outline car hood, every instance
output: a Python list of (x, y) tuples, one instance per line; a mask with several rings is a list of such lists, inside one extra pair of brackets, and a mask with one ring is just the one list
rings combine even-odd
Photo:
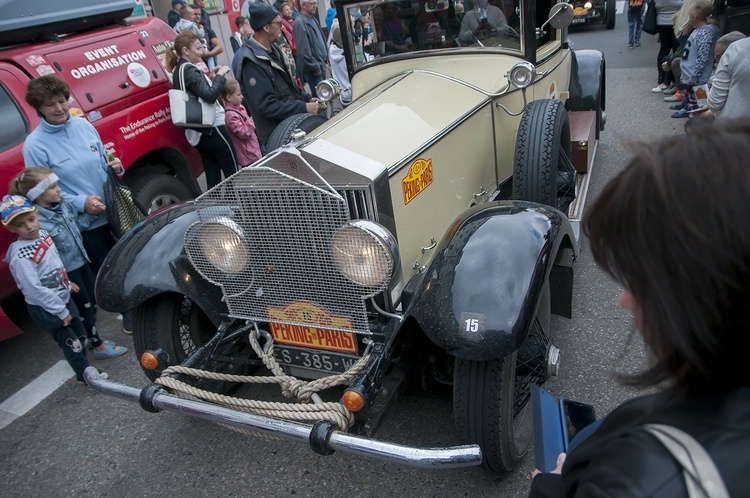
[(490, 102), (490, 93), (498, 93), (506, 88), (507, 82), (499, 70), (492, 88), (482, 88), (473, 81), (456, 77), (448, 71), (439, 72), (431, 69), (412, 68), (401, 72), (385, 77), (327, 124), (317, 130), (314, 136), (378, 162), (389, 168), (397, 166), (425, 148), (428, 144), (447, 132), (478, 109)]

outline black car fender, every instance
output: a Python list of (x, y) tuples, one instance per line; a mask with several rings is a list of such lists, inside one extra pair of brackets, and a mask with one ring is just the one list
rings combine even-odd
[(108, 255), (97, 276), (96, 295), (98, 306), (107, 311), (120, 312), (130, 310), (158, 294), (167, 293), (178, 293), (187, 296), (200, 307), (214, 323), (219, 323), (221, 314), (227, 311), (223, 305), (221, 289), (208, 281), (195, 270), (184, 251), (184, 236), (188, 227), (199, 219), (193, 202), (172, 205), (149, 217), (147, 223), (140, 223), (122, 237)]
[(521, 201), (502, 201), (483, 204), (469, 210), (457, 219), (439, 243), (434, 259), (420, 276), (421, 280), (409, 288), (405, 316), (415, 319), (428, 338), (441, 349), (456, 357), (484, 361), (502, 357), (518, 349), (527, 335), (534, 317), (545, 280), (549, 277), (559, 251), (569, 247), (575, 256), (575, 238), (569, 221), (561, 212), (543, 205)]
[(569, 86), (569, 97), (566, 102), (566, 110), (573, 111), (606, 110), (605, 61), (603, 54), (597, 50), (573, 50), (572, 55), (571, 70)]

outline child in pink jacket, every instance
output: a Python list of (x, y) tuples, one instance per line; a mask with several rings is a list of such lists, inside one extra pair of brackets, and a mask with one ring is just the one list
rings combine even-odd
[(230, 133), (237, 157), (238, 164), (242, 167), (249, 166), (261, 158), (259, 142), (255, 132), (255, 125), (253, 120), (248, 114), (242, 103), (243, 97), (239, 83), (235, 80), (227, 80), (222, 91), (222, 101), (224, 101), (226, 126)]

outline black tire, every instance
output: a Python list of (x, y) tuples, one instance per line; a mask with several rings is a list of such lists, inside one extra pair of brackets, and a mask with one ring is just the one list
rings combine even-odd
[(610, 30), (615, 28), (616, 20), (616, 0), (606, 0), (606, 10), (605, 21), (606, 29)]
[[(529, 448), (533, 433), (530, 397), (530, 384), (544, 382), (544, 374), (519, 361), (519, 350), (502, 358), (484, 362), (460, 359), (456, 359), (454, 366), (453, 403), (455, 424), (462, 441), (479, 445), (482, 451), (482, 466), (489, 471), (498, 474), (506, 474), (514, 470)], [(549, 284), (545, 284), (535, 319), (527, 341), (537, 345), (547, 342), (547, 332), (550, 322), (550, 303)], [(547, 351), (543, 346), (539, 351)]]
[(543, 99), (532, 102), (527, 106), (518, 129), (515, 154), (513, 178), (513, 198), (549, 205), (565, 212), (575, 196), (576, 174), (571, 162), (570, 124), (567, 113), (562, 102), (558, 100)]
[(288, 144), (291, 140), (291, 136), (295, 129), (299, 129), (307, 133), (309, 133), (328, 120), (326, 117), (320, 114), (309, 114), (305, 113), (291, 116), (285, 119), (274, 129), (269, 138), (266, 145), (266, 153), (270, 152), (284, 145)]
[[(215, 334), (216, 328), (204, 312), (188, 298), (179, 294), (161, 294), (149, 300), (135, 308), (133, 319), (133, 336), (135, 349), (138, 359), (146, 350), (163, 349), (169, 357), (169, 365), (175, 365), (182, 363), (197, 347), (201, 346)], [(144, 370), (146, 376), (153, 381), (161, 375), (161, 370)]]
[(176, 178), (165, 174), (150, 174), (138, 178), (131, 189), (134, 200), (139, 207), (143, 207), (149, 214), (169, 205), (182, 201), (193, 199), (189, 188)]

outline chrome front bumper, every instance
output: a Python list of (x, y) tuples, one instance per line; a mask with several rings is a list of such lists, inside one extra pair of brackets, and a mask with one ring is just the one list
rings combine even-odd
[(315, 452), (322, 454), (330, 454), (337, 451), (370, 457), (414, 467), (429, 469), (457, 468), (481, 465), (481, 451), (478, 445), (467, 445), (442, 448), (417, 448), (363, 437), (331, 429), (331, 425), (323, 421), (312, 426), (299, 423), (274, 419), (207, 403), (180, 398), (169, 394), (163, 389), (151, 385), (141, 389), (101, 378), (95, 367), (88, 367), (84, 373), (85, 380), (91, 388), (104, 394), (129, 401), (139, 402), (144, 409), (154, 412), (164, 410), (172, 411), (217, 423), (248, 429), (264, 434), (301, 442), (308, 443)]

